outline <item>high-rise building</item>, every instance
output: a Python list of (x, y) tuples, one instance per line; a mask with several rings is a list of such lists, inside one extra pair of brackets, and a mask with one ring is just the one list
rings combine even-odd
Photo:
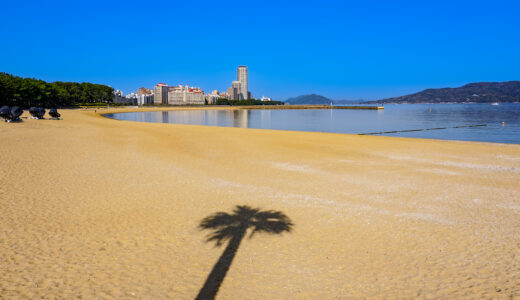
[(136, 93), (137, 96), (146, 95), (151, 95), (153, 94), (151, 90), (151, 89), (143, 87), (142, 87), (138, 89)]
[(241, 90), (241, 82), (239, 81), (232, 81), (232, 85), (228, 90), (228, 96), (229, 100), (239, 100), (243, 99), (241, 96), (240, 92)]
[(239, 66), (237, 69), (237, 81), (241, 82), (240, 83), (239, 95), (240, 94), (241, 95), (241, 99), (245, 100), (250, 98), (250, 96), (248, 92), (248, 71), (247, 66)]
[(168, 85), (164, 83), (158, 83), (154, 88), (154, 104), (168, 104)]
[(174, 86), (169, 88), (168, 95), (168, 104), (175, 105), (185, 105), (189, 104), (204, 105), (205, 103), (205, 97), (204, 93), (200, 88), (196, 87), (192, 87), (185, 85), (180, 84), (179, 86)]
[(136, 94), (137, 100), (137, 105), (143, 105), (154, 104), (154, 95), (152, 94), (140, 94), (142, 95)]

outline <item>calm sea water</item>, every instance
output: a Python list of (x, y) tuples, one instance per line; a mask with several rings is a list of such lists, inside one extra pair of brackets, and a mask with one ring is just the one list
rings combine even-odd
[[(374, 133), (378, 135), (453, 140), (491, 142), (520, 144), (520, 103), (494, 105), (486, 104), (416, 104), (386, 105), (384, 110), (290, 110), (207, 110), (152, 112), (142, 112), (107, 114), (106, 116), (114, 119), (123, 120), (148, 122), (171, 123), (251, 128), (340, 133), (361, 134)], [(408, 132), (392, 132), (403, 130), (423, 130)], [(484, 125), (486, 126), (464, 127), (464, 126)]]

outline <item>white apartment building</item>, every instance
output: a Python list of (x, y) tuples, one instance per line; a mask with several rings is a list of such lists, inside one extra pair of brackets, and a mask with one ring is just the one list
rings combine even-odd
[(208, 105), (211, 105), (216, 104), (217, 100), (221, 98), (222, 97), (218, 94), (212, 94), (214, 93), (205, 95), (205, 99)]
[(125, 103), (132, 104), (132, 105), (136, 105), (137, 103), (137, 97), (135, 93), (130, 93), (125, 96), (126, 100)]
[(126, 99), (124, 97), (124, 93), (120, 90), (115, 90), (113, 93), (113, 102), (116, 103), (124, 103)]
[(138, 94), (136, 95), (137, 99), (137, 105), (141, 105), (154, 104), (154, 95), (152, 94)]
[(204, 93), (200, 88), (196, 87), (192, 87), (185, 85), (180, 84), (179, 86), (175, 86), (169, 87), (168, 92), (168, 104), (173, 105), (205, 105), (205, 97)]

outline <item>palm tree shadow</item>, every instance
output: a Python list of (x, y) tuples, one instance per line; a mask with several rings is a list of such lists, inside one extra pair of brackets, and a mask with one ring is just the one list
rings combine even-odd
[(280, 234), (291, 231), (293, 226), (292, 222), (283, 212), (270, 210), (265, 211), (247, 206), (242, 206), (238, 205), (234, 209), (232, 214), (222, 212), (218, 212), (203, 219), (199, 225), (200, 230), (213, 230), (208, 236), (207, 242), (215, 242), (217, 246), (221, 246), (224, 242), (229, 240), (228, 245), (208, 276), (196, 299), (214, 299), (230, 267), (242, 240), (250, 228), (250, 238), (257, 233)]

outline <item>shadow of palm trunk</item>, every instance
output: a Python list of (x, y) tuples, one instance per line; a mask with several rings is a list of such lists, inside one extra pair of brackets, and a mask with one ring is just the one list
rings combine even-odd
[(202, 288), (196, 298), (198, 300), (215, 299), (219, 289), (230, 267), (239, 247), (242, 240), (245, 235), (247, 228), (244, 228), (239, 232), (229, 241), (228, 245), (216, 264), (214, 266), (211, 272), (208, 276)]
[(293, 226), (291, 221), (283, 212), (270, 210), (263, 211), (257, 208), (252, 208), (248, 206), (243, 206), (237, 205), (231, 214), (224, 212), (218, 212), (203, 219), (198, 227), (203, 230), (210, 230), (213, 232), (207, 237), (207, 242), (215, 241), (217, 246), (221, 246), (225, 241), (229, 240), (228, 245), (208, 276), (196, 299), (214, 299), (230, 267), (242, 240), (249, 229), (251, 232), (250, 238), (256, 233), (279, 234), (286, 232), (290, 232)]

